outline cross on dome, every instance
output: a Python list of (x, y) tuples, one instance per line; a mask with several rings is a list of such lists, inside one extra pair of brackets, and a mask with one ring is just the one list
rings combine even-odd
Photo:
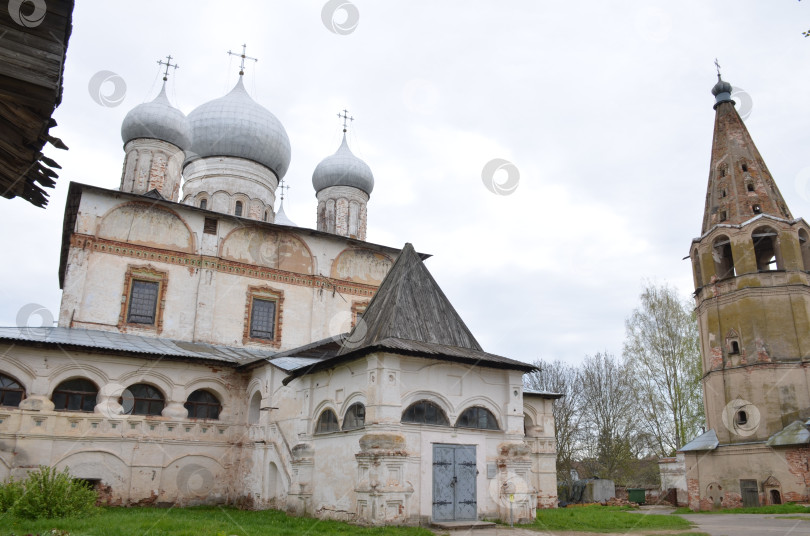
[(347, 120), (353, 122), (354, 118), (350, 116), (348, 116), (348, 111), (344, 108), (342, 115), (340, 112), (338, 115), (339, 118), (342, 118), (343, 122), (343, 132), (346, 133), (347, 131)]
[(242, 44), (243, 50), (241, 54), (235, 53), (229, 50), (228, 53), (229, 55), (238, 56), (241, 58), (239, 75), (242, 76), (244, 75), (245, 60), (247, 59), (256, 62), (259, 60), (254, 57), (246, 56), (246, 44)]
[(163, 82), (167, 81), (168, 76), (170, 67), (175, 69), (179, 68), (179, 64), (172, 64), (171, 61), (173, 58), (170, 54), (166, 57), (168, 61), (164, 62), (162, 60), (158, 60), (157, 63), (162, 66), (164, 65), (166, 66), (163, 78)]

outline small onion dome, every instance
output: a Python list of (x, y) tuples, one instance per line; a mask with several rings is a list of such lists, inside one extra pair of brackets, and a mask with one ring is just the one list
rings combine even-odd
[(192, 152), (196, 157), (226, 156), (243, 158), (264, 165), (273, 171), (279, 180), (286, 174), (291, 158), (290, 141), (282, 124), (272, 113), (254, 101), (248, 94), (243, 85), (242, 76), (231, 92), (222, 97), (201, 105), (192, 111), (188, 117), (193, 137)]
[(293, 227), (297, 227), (297, 225), (289, 219), (284, 210), (283, 200), (279, 207), (279, 211), (276, 213), (274, 221), (275, 224), (289, 226)]
[(345, 133), (342, 142), (336, 153), (323, 159), (314, 170), (312, 180), (316, 193), (330, 186), (347, 186), (359, 189), (370, 195), (374, 186), (374, 179), (371, 170), (367, 164), (352, 153), (347, 144)]
[(732, 87), (730, 83), (722, 80), (722, 79), (718, 73), (718, 81), (712, 89), (712, 93), (716, 98), (716, 104), (723, 102), (733, 102), (731, 98)]
[(139, 138), (156, 139), (171, 143), (184, 150), (189, 150), (192, 145), (192, 135), (188, 119), (181, 111), (171, 105), (166, 94), (165, 82), (160, 93), (153, 101), (141, 104), (132, 109), (125, 117), (122, 123), (121, 130), (122, 138), (125, 144), (132, 140)]

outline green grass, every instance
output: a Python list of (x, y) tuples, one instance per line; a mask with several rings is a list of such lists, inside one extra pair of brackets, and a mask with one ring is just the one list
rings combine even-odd
[(589, 506), (553, 509), (542, 509), (537, 511), (537, 519), (533, 524), (521, 526), (537, 530), (564, 530), (603, 533), (622, 531), (668, 530), (685, 530), (691, 528), (691, 523), (677, 516), (639, 513), (630, 513), (628, 507), (613, 507), (594, 505)]
[(758, 514), (771, 514), (794, 513), (810, 513), (810, 508), (800, 505), (792, 503), (777, 505), (771, 505), (756, 507), (709, 510), (694, 512), (688, 508), (679, 508), (673, 513), (678, 514), (739, 514), (743, 513)]
[(47, 533), (52, 529), (66, 530), (73, 536), (287, 536), (330, 536), (334, 535), (359, 536), (434, 536), (431, 532), (421, 528), (411, 527), (393, 527), (367, 528), (334, 521), (323, 521), (311, 518), (288, 517), (285, 513), (271, 510), (257, 511), (247, 511), (223, 507), (196, 507), (167, 509), (147, 508), (104, 508), (97, 516), (81, 519), (47, 520), (28, 521), (0, 515), (0, 536)]

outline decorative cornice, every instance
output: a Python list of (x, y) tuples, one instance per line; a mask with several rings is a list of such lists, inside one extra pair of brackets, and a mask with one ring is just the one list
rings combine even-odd
[(302, 274), (278, 269), (244, 263), (211, 256), (184, 253), (100, 238), (89, 235), (73, 233), (70, 238), (70, 246), (118, 256), (193, 268), (211, 269), (218, 272), (244, 276), (259, 280), (319, 289), (333, 289), (342, 294), (370, 297), (374, 295), (378, 287), (370, 285), (334, 279), (321, 275)]

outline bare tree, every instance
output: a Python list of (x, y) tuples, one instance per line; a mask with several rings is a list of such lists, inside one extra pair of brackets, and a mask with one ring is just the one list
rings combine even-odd
[(698, 434), (704, 421), (701, 382), (702, 371), (697, 323), (691, 306), (682, 301), (675, 289), (666, 285), (647, 284), (640, 297), (641, 304), (626, 321), (626, 335), (623, 354), (628, 367), (633, 370), (639, 397), (638, 409), (643, 417), (644, 428), (650, 437), (653, 448), (659, 456), (668, 456)]
[(580, 372), (582, 401), (583, 427), (586, 433), (584, 443), (587, 455), (582, 461), (594, 476), (616, 480), (620, 485), (624, 480), (631, 465), (635, 461), (639, 445), (634, 420), (636, 408), (633, 384), (629, 369), (613, 355), (606, 353), (598, 353), (593, 356), (586, 356)]
[(581, 405), (581, 388), (578, 368), (558, 360), (547, 362), (539, 360), (533, 363), (540, 369), (525, 376), (524, 381), (526, 388), (536, 390), (562, 394), (561, 398), (554, 401), (553, 406), (553, 414), (555, 425), (555, 436), (557, 447), (557, 474), (558, 481), (572, 483), (571, 470), (579, 452), (581, 433), (580, 424), (582, 416)]

